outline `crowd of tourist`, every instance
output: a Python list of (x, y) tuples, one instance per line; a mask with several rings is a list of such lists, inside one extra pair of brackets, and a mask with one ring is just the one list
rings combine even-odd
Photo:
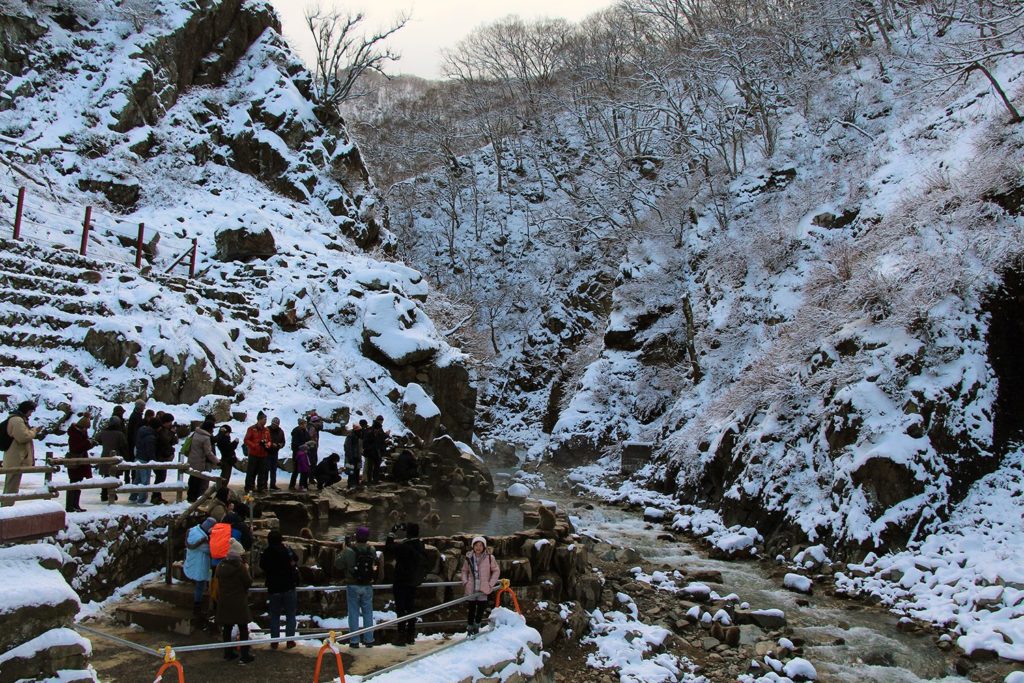
[[(382, 482), (392, 444), (381, 415), (371, 423), (361, 419), (347, 430), (341, 454), (320, 452), (323, 421), (314, 409), (299, 418), (287, 439), (278, 417), (271, 419), (261, 410), (240, 441), (227, 423), (219, 426), (208, 416), (179, 442), (179, 432), (173, 414), (146, 409), (146, 401), (139, 399), (128, 418), (120, 405), (96, 429), (93, 416), (80, 413), (68, 428), (68, 479), (73, 484), (93, 477), (89, 460), (98, 446), (100, 458), (119, 457), (126, 462), (159, 464), (174, 462), (176, 450), (188, 464), (187, 500), (197, 502), (206, 494), (212, 480), (219, 482), (205, 510), (206, 518), (188, 530), (183, 573), (194, 585), (194, 614), (205, 619), (204, 603), (208, 595), (212, 615), (225, 641), (248, 640), (251, 617), (248, 598), (253, 577), (246, 559), (253, 548), (253, 534), (246, 522), (250, 508), (227, 486), (240, 455), (246, 459), (243, 493), (257, 495), (278, 490), (279, 452), (289, 446), (292, 458), (290, 491), (301, 492), (333, 486), (345, 480), (348, 489)], [(351, 648), (374, 647), (373, 590), (381, 571), (381, 553), (371, 544), (371, 530), (362, 525), (337, 556), (335, 568), (345, 584), (349, 630), (362, 631), (348, 640)], [(270, 531), (258, 560), (267, 588), (271, 639), (280, 638), (282, 617), (288, 649), (295, 646), (299, 559), (278, 530)], [(416, 592), (426, 573), (426, 552), (415, 521), (396, 524), (384, 540), (383, 555), (394, 559), (393, 595), (398, 619), (414, 613)], [(483, 537), (476, 537), (462, 563), (461, 577), (468, 600), (467, 633), (477, 634), (487, 606), (486, 595), (496, 590), (500, 570)], [(4, 467), (31, 467), (35, 465), (34, 442), (42, 432), (29, 424), (36, 405), (26, 400), (0, 424), (0, 446), (4, 451)], [(128, 485), (129, 501), (140, 505), (165, 503), (160, 492), (149, 490), (166, 482), (167, 469), (138, 467), (123, 472)], [(393, 459), (389, 480), (407, 483), (417, 476), (417, 462), (411, 450), (404, 449)], [(415, 642), (416, 618), (400, 621), (395, 645), (403, 646)], [(224, 649), (224, 658), (246, 664), (255, 660), (249, 646)], [(6, 473), (4, 494), (18, 494), (21, 478), (19, 473)], [(67, 490), (65, 507), (68, 512), (81, 511), (79, 489)], [(113, 460), (97, 461), (100, 476), (110, 479), (114, 474)], [(101, 487), (101, 500), (115, 502), (117, 485)], [(209, 473), (218, 471), (219, 481)]]
[[(186, 435), (179, 449), (179, 428), (172, 413), (146, 409), (146, 401), (138, 399), (126, 420), (123, 406), (116, 406), (109, 417), (96, 426), (96, 417), (81, 412), (67, 429), (67, 474), (71, 485), (94, 477), (89, 458), (119, 458), (126, 463), (172, 464), (177, 452), (188, 465), (187, 500), (194, 503), (207, 491), (215, 472), (223, 482), (229, 482), (236, 465), (245, 458), (244, 492), (258, 494), (278, 490), (278, 476), (282, 463), (280, 453), (287, 445), (291, 452), (291, 476), (287, 489), (293, 491), (322, 490), (345, 479), (349, 488), (379, 483), (384, 479), (384, 460), (391, 447), (390, 435), (384, 428), (384, 417), (378, 416), (370, 423), (363, 419), (351, 426), (344, 440), (344, 462), (338, 453), (321, 454), (320, 437), (325, 425), (315, 409), (300, 417), (288, 436), (277, 417), (271, 419), (261, 410), (254, 423), (247, 428), (240, 444), (229, 423), (217, 426), (213, 416), (208, 416)], [(35, 466), (34, 441), (40, 436), (38, 429), (28, 426), (36, 404), (25, 400), (0, 426), (0, 444), (4, 451), (4, 468)], [(134, 491), (129, 487), (129, 502), (137, 504), (161, 504), (166, 502), (158, 489), (167, 481), (167, 469), (158, 466), (151, 468), (136, 467), (124, 472), (124, 483), (149, 491)], [(405, 483), (417, 476), (417, 463), (411, 451), (404, 448), (394, 461), (390, 479)], [(80, 490), (73, 488), (66, 491), (65, 509), (69, 512), (82, 512)], [(16, 494), (20, 491), (21, 473), (10, 473), (5, 476), (4, 494)], [(115, 502), (117, 483), (101, 483), (101, 502)], [(97, 465), (99, 476), (110, 478), (114, 467), (109, 460)]]

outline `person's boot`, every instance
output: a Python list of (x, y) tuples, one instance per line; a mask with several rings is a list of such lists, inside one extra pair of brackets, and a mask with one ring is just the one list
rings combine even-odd
[(160, 494), (154, 492), (151, 496), (150, 503), (157, 505), (166, 503)]

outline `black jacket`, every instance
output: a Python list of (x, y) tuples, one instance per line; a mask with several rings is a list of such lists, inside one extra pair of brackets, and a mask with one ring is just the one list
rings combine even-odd
[(282, 543), (268, 546), (261, 556), (259, 565), (265, 574), (268, 593), (276, 594), (291, 591), (298, 585), (298, 557), (293, 550)]
[(175, 452), (174, 447), (178, 440), (176, 435), (169, 429), (162, 427), (156, 431), (156, 439), (155, 460), (162, 462), (170, 462), (174, 460)]
[(226, 432), (220, 431), (213, 442), (215, 444), (221, 457), (222, 465), (229, 465), (233, 464), (237, 461), (236, 450), (237, 444), (233, 442), (232, 436), (230, 432)]
[(291, 449), (294, 455), (304, 444), (310, 441), (310, 436), (308, 431), (304, 428), (296, 426), (291, 433)]
[(393, 584), (399, 586), (417, 586), (422, 582), (425, 571), (426, 555), (424, 544), (419, 538), (410, 538), (400, 541), (396, 541), (389, 537), (385, 545), (385, 553), (392, 554), (395, 559), (395, 566)]

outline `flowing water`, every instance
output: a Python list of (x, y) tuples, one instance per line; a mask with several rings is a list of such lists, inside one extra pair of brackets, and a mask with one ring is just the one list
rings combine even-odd
[[(804, 654), (818, 669), (820, 681), (850, 683), (914, 683), (921, 681), (961, 682), (969, 680), (955, 674), (946, 658), (927, 635), (900, 632), (896, 627), (897, 617), (882, 610), (823, 595), (803, 596), (781, 588), (777, 580), (769, 578), (758, 563), (709, 559), (700, 547), (685, 540), (669, 542), (656, 538), (663, 531), (657, 527), (650, 529), (633, 513), (595, 503), (593, 511), (580, 508), (570, 509), (577, 531), (610, 543), (632, 548), (648, 561), (686, 570), (704, 569), (721, 571), (726, 590), (737, 594), (754, 608), (776, 608), (784, 610), (795, 636), (805, 640)], [(573, 499), (547, 495), (557, 502), (572, 505)], [(810, 606), (801, 607), (795, 601), (807, 598)]]

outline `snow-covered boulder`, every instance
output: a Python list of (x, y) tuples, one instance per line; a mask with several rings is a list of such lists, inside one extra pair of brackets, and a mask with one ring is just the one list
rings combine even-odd
[(403, 390), (401, 402), (401, 414), (403, 423), (418, 437), (425, 442), (430, 442), (440, 423), (440, 411), (425, 391), (419, 384), (411, 383)]
[(783, 582), (783, 586), (788, 589), (797, 592), (808, 594), (812, 592), (813, 581), (809, 578), (795, 573), (787, 573), (784, 577)]
[(509, 498), (522, 500), (530, 496), (531, 492), (532, 492), (530, 488), (524, 484), (516, 482), (507, 488), (506, 493)]
[(406, 366), (430, 360), (437, 354), (441, 347), (434, 325), (414, 301), (394, 293), (373, 294), (367, 297), (362, 320), (364, 345), (393, 365)]

